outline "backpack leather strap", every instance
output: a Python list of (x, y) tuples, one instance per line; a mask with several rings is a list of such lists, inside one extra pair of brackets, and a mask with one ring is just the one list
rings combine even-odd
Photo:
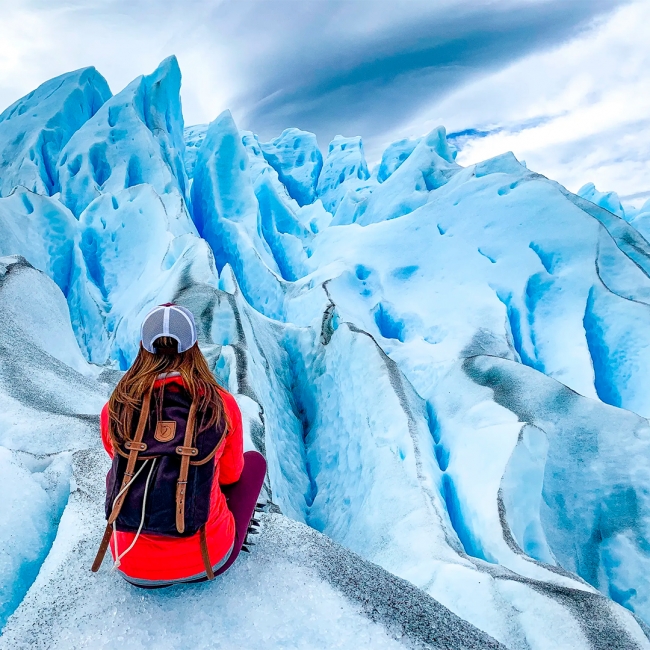
[(204, 458), (200, 460), (196, 461), (190, 461), (190, 466), (200, 466), (212, 460), (221, 446), (225, 443), (226, 437), (229, 432), (228, 427), (227, 426), (222, 433), (218, 443), (208, 455)]
[(101, 565), (108, 548), (112, 535), (112, 527), (109, 523), (106, 527), (100, 546), (92, 566), (91, 569), (92, 572), (97, 572)]
[(121, 493), (114, 502), (111, 514), (108, 519), (108, 524), (111, 525), (118, 517), (128, 491), (128, 487), (133, 477), (136, 463), (138, 459), (138, 455), (142, 448), (142, 440), (150, 412), (150, 406), (153, 389), (153, 383), (151, 387), (145, 395), (143, 401), (135, 435), (129, 446), (129, 455), (120, 491)]
[(192, 446), (197, 407), (196, 401), (193, 401), (189, 410), (188, 418), (182, 447), (177, 447), (176, 452), (181, 455), (181, 462), (176, 492), (176, 528), (179, 533), (183, 533), (185, 529), (185, 520), (184, 515), (186, 494), (187, 490), (187, 482), (190, 464), (190, 457), (195, 454), (194, 449)]
[(209, 552), (207, 542), (206, 528), (205, 525), (200, 528), (200, 543), (202, 558), (206, 572), (207, 580), (213, 580), (215, 576), (212, 567), (209, 556)]
[(98, 572), (109, 546), (113, 530), (112, 525), (121, 510), (131, 480), (133, 475), (139, 452), (141, 449), (141, 443), (149, 416), (149, 411), (153, 387), (153, 383), (151, 388), (145, 395), (142, 405), (135, 436), (130, 447), (127, 465), (120, 490), (122, 493), (115, 501), (99, 548), (91, 569), (92, 572)]

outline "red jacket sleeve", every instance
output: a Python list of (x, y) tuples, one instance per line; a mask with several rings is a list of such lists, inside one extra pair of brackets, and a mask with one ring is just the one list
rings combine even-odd
[(234, 483), (239, 480), (244, 466), (243, 451), (243, 435), (242, 418), (240, 410), (233, 396), (229, 393), (222, 391), (221, 393), (226, 414), (230, 423), (230, 429), (226, 438), (224, 451), (219, 461), (219, 483), (223, 485)]
[(103, 408), (100, 415), (100, 429), (103, 446), (110, 457), (113, 458), (114, 452), (109, 436), (108, 429), (109, 431), (109, 421), (108, 402)]

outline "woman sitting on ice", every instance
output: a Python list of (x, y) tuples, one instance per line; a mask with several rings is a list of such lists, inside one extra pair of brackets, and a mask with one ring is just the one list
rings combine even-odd
[(154, 588), (181, 582), (196, 582), (210, 579), (230, 568), (244, 545), (258, 499), (266, 472), (265, 457), (254, 451), (243, 453), (242, 416), (233, 396), (218, 385), (198, 347), (195, 322), (189, 310), (171, 303), (156, 308), (147, 315), (142, 325), (140, 350), (133, 364), (119, 382), (101, 414), (100, 424), (103, 444), (113, 463), (107, 477), (106, 514), (108, 525), (92, 570), (97, 572), (110, 543), (115, 566), (127, 581), (139, 587)]

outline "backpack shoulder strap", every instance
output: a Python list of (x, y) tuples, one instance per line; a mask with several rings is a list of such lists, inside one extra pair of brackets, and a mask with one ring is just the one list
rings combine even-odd
[(97, 572), (107, 551), (112, 534), (112, 524), (117, 518), (121, 510), (124, 500), (132, 479), (139, 452), (146, 450), (146, 444), (142, 440), (146, 426), (149, 417), (151, 398), (154, 386), (153, 382), (151, 387), (144, 397), (136, 431), (133, 441), (127, 441), (125, 447), (129, 449), (129, 453), (127, 465), (118, 497), (114, 501), (112, 510), (108, 520), (104, 535), (97, 554), (91, 569), (92, 572)]
[(185, 529), (185, 520), (184, 515), (186, 494), (187, 490), (187, 482), (191, 457), (198, 455), (198, 449), (192, 446), (197, 407), (196, 400), (191, 403), (189, 411), (183, 443), (183, 445), (176, 448), (176, 453), (182, 456), (176, 492), (176, 528), (179, 533), (183, 533)]
[(120, 491), (114, 502), (112, 510), (108, 520), (109, 525), (117, 519), (134, 475), (135, 466), (138, 459), (139, 452), (147, 450), (147, 445), (142, 440), (150, 412), (150, 405), (153, 389), (153, 382), (151, 387), (145, 395), (143, 401), (137, 427), (136, 432), (132, 441), (127, 441), (124, 446), (129, 450), (129, 456)]
[(200, 466), (205, 464), (212, 460), (215, 456), (218, 450), (224, 445), (226, 438), (227, 430), (224, 430), (219, 440), (212, 450), (207, 456), (200, 460), (196, 461), (190, 461), (190, 466)]

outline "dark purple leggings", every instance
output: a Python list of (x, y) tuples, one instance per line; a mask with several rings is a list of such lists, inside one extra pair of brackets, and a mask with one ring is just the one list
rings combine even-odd
[(234, 563), (240, 552), (246, 538), (248, 527), (255, 511), (255, 507), (264, 482), (266, 471), (266, 460), (258, 451), (249, 451), (244, 454), (244, 467), (239, 480), (233, 484), (221, 486), (222, 492), (226, 498), (227, 506), (233, 514), (235, 522), (235, 538), (231, 554), (225, 564), (216, 571), (215, 576), (223, 573)]
[[(249, 525), (255, 511), (256, 504), (263, 485), (266, 472), (266, 460), (258, 451), (249, 451), (244, 454), (244, 467), (239, 480), (233, 484), (221, 486), (222, 492), (226, 498), (227, 506), (233, 514), (235, 522), (235, 537), (231, 553), (227, 561), (215, 572), (215, 576), (224, 573), (236, 560), (245, 541)], [(135, 586), (146, 589), (156, 589), (171, 586), (173, 583), (150, 586), (139, 585), (131, 583)], [(207, 581), (207, 576), (183, 583), (187, 584)]]

